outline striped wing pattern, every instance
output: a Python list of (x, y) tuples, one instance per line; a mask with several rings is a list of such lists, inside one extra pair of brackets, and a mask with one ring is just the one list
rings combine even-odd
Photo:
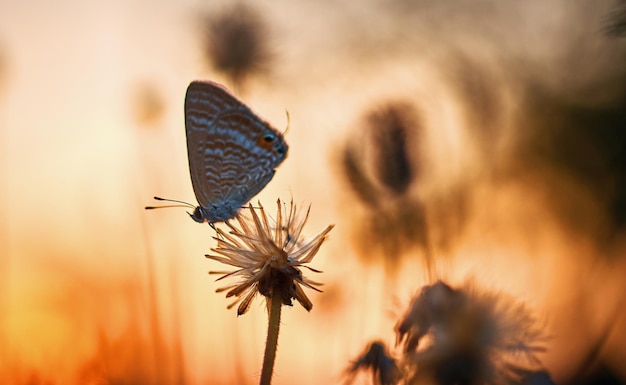
[(193, 81), (188, 87), (185, 102), (185, 120), (189, 165), (193, 188), (200, 207), (196, 211), (200, 211), (199, 221), (207, 221), (211, 223), (227, 220), (235, 216), (239, 208), (261, 191), (272, 178), (276, 168), (286, 157), (288, 147), (280, 133), (258, 117), (245, 105), (217, 83)]

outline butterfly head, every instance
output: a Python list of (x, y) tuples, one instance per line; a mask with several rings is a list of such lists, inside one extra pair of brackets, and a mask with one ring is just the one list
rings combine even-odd
[(227, 201), (222, 203), (209, 205), (208, 207), (200, 206), (195, 207), (193, 213), (188, 213), (195, 222), (202, 223), (207, 222), (211, 225), (218, 222), (223, 222), (235, 217), (236, 217), (240, 206), (234, 202)]
[(196, 222), (201, 223), (203, 223), (208, 220), (204, 213), (201, 206), (196, 206), (192, 214), (188, 212), (188, 213), (192, 219)]

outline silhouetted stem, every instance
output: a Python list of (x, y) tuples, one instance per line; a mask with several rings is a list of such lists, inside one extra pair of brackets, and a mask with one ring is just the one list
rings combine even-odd
[(260, 382), (260, 385), (270, 385), (271, 382), (276, 355), (278, 337), (279, 333), (282, 304), (281, 295), (272, 295), (270, 301), (268, 321), (268, 331), (262, 370)]

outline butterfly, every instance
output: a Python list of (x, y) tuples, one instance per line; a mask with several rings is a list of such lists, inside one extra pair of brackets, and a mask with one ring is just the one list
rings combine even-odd
[[(199, 205), (189, 214), (194, 221), (201, 223), (208, 222), (211, 226), (217, 222), (222, 222), (235, 217), (241, 207), (261, 191), (272, 180), (276, 169), (287, 157), (288, 147), (282, 134), (258, 116), (247, 106), (220, 84), (208, 81), (193, 81), (187, 88), (184, 107), (188, 157), (192, 186)], [(154, 197), (159, 200), (166, 199)]]

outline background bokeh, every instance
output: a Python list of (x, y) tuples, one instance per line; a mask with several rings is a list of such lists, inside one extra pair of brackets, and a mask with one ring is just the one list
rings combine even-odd
[(323, 294), (311, 293), (314, 309), (309, 313), (297, 306), (284, 312), (275, 377), (275, 384), (340, 383), (344, 369), (369, 341), (382, 338), (393, 347), (393, 326), (413, 295), (426, 282), (438, 277), (457, 285), (470, 280), (481, 287), (512, 296), (532, 309), (548, 336), (542, 362), (557, 383), (626, 382), (625, 244), (626, 196), (626, 5), (621, 1), (370, 0), (357, 2), (257, 1), (241, 2), (154, 1), (0, 0), (0, 379), (7, 384), (250, 384), (258, 381), (265, 335), (265, 306), (259, 299), (247, 315), (238, 318), (207, 271), (221, 268), (203, 257), (215, 244), (211, 228), (191, 222), (182, 209), (144, 211), (154, 195), (195, 202), (188, 173), (183, 114), (184, 91), (191, 80), (208, 79), (223, 83), (277, 129), (288, 129), (289, 156), (258, 199), (270, 208), (278, 197), (312, 207), (308, 235), (331, 223), (337, 225), (312, 265), (325, 273), (311, 278), (325, 283)]

